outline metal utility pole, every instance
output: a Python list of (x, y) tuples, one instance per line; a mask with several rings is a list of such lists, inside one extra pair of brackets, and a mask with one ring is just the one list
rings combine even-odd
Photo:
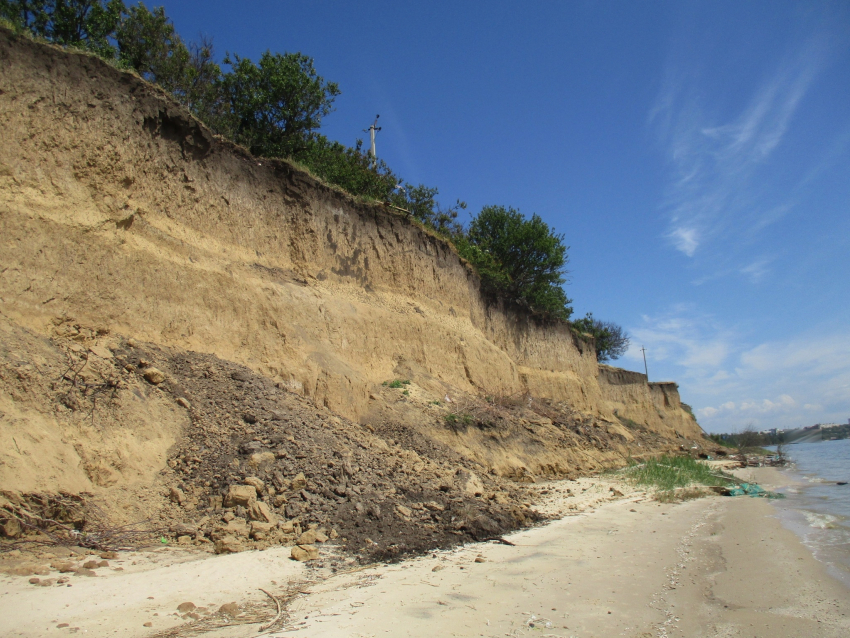
[(370, 152), (375, 163), (377, 161), (375, 140), (376, 136), (376, 132), (382, 130), (377, 125), (379, 114), (378, 114), (373, 124), (368, 129), (364, 129), (364, 132), (370, 132)]
[(647, 379), (647, 381), (649, 380), (648, 375), (648, 370), (646, 360), (645, 351), (646, 353), (645, 347), (642, 346), (641, 350), (643, 354), (643, 357), (645, 365), (645, 371)]

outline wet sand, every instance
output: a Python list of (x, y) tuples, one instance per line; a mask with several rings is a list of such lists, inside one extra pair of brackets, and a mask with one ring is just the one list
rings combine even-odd
[[(82, 590), (39, 588), (6, 579), (1, 588), (0, 634), (12, 636), (62, 635), (51, 621), (67, 622), (90, 635), (150, 636), (184, 622), (172, 613), (181, 600), (254, 602), (251, 619), (270, 621), (276, 611), (258, 587), (282, 596), (288, 579), (301, 582), (289, 603), (286, 624), (267, 635), (323, 637), (408, 636), (597, 636), (661, 637), (708, 636), (850, 636), (850, 591), (830, 576), (793, 533), (782, 527), (770, 502), (761, 499), (712, 497), (676, 504), (660, 504), (607, 479), (586, 479), (547, 485), (548, 510), (567, 513), (560, 520), (506, 537), (515, 544), (479, 543), (390, 565), (376, 566), (309, 583), (309, 570), (270, 552), (255, 552), (151, 567), (145, 571), (74, 582)], [(205, 634), (218, 637), (257, 636), (261, 622), (215, 629)], [(783, 483), (783, 474), (761, 467), (747, 475), (768, 487)], [(610, 492), (610, 487), (622, 488), (622, 498)]]

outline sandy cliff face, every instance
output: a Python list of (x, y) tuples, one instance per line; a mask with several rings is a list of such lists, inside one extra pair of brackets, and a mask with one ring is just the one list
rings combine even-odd
[[(597, 365), (592, 349), (563, 327), (537, 325), (523, 315), (487, 302), (479, 293), (479, 280), (447, 244), (382, 206), (358, 202), (284, 162), (259, 160), (213, 135), (153, 87), (88, 55), (68, 53), (0, 32), (0, 273), (0, 310), (12, 323), (37, 335), (96, 342), (100, 335), (123, 336), (182, 350), (209, 353), (246, 366), (339, 415), (365, 424), (404, 419), (482, 463), (511, 473), (515, 468), (568, 470), (575, 450), (546, 448), (547, 434), (533, 445), (512, 429), (510, 453), (499, 452), (481, 428), (464, 434), (440, 428), (453, 407), (443, 400), (471, 395), (524, 398), (562, 407), (615, 433), (621, 442), (602, 455), (609, 463), (625, 452), (636, 426), (674, 443), (678, 437), (700, 439), (701, 429), (680, 403), (675, 384), (647, 384), (642, 376)], [(397, 378), (410, 379), (416, 391), (402, 397), (384, 398), (381, 383)], [(433, 416), (422, 417), (422, 408), (442, 404)], [(537, 424), (545, 430), (558, 420)]]

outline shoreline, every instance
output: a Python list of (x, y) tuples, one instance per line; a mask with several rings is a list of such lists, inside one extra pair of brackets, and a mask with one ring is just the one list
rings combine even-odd
[[(484, 542), (428, 554), (393, 564), (377, 564), (332, 575), (289, 560), (283, 551), (271, 550), (197, 559), (177, 552), (153, 552), (105, 578), (72, 578), (72, 589), (29, 586), (25, 577), (3, 577), (0, 634), (19, 637), (63, 635), (75, 627), (88, 635), (163, 636), (205, 635), (217, 638), (256, 636), (261, 625), (274, 619), (276, 607), (258, 588), (264, 588), (286, 602), (285, 619), (269, 636), (505, 636), (540, 628), (546, 636), (629, 636), (634, 638), (693, 636), (850, 636), (850, 591), (830, 575), (793, 532), (783, 527), (772, 504), (758, 498), (713, 496), (677, 504), (657, 503), (644, 493), (607, 476), (539, 484), (542, 511), (563, 514), (559, 519), (505, 536), (514, 546)], [(175, 606), (189, 601), (212, 612), (229, 601), (241, 605), (233, 620), (201, 613), (201, 619), (187, 624)], [(782, 485), (783, 475), (773, 468), (748, 468), (745, 472), (770, 489)]]

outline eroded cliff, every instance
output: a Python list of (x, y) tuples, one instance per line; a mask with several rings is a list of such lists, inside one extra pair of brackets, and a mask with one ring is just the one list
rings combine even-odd
[[(308, 398), (327, 427), (360, 427), (364, 437), (427, 455), (428, 445), (482, 473), (525, 480), (534, 475), (564, 475), (620, 463), (628, 456), (701, 442), (702, 430), (680, 402), (675, 384), (647, 384), (643, 375), (597, 365), (592, 347), (563, 326), (541, 324), (481, 296), (477, 276), (444, 241), (382, 205), (357, 201), (285, 162), (258, 159), (212, 134), (155, 87), (92, 56), (64, 51), (0, 31), (0, 221), (0, 307), (12, 347), (5, 350), (0, 480), (7, 489), (93, 489), (118, 483), (175, 480), (165, 461), (185, 451), (192, 409), (176, 407), (172, 400), (197, 401), (179, 388), (154, 393), (140, 380), (119, 379), (150, 365), (126, 340), (168, 350), (157, 363), (165, 367), (180, 353), (199, 353), (244, 366), (277, 388)], [(50, 396), (50, 385), (29, 393), (15, 376), (21, 365), (36, 366), (38, 348), (55, 350), (41, 355), (46, 370), (84, 363), (98, 347), (106, 360), (124, 357), (98, 380), (118, 374), (110, 424), (120, 423), (127, 412), (160, 428), (127, 428), (113, 441), (109, 423), (91, 429), (77, 407)], [(126, 460), (96, 472), (82, 458), (100, 449), (131, 449), (144, 443), (148, 452), (143, 469)], [(15, 434), (35, 457), (41, 441), (51, 439), (54, 451), (34, 477), (14, 469), (28, 465), (10, 442)], [(228, 441), (237, 447), (257, 433), (241, 423)], [(231, 478), (221, 473), (200, 491), (221, 492)], [(232, 450), (233, 476), (250, 472), (237, 452)], [(274, 426), (274, 418), (261, 414), (250, 419)], [(397, 389), (382, 385), (395, 380), (411, 382)], [(134, 391), (149, 417), (133, 407)], [(41, 440), (27, 424), (38, 422)], [(255, 435), (260, 448), (273, 446)], [(173, 382), (180, 375), (165, 369)]]

